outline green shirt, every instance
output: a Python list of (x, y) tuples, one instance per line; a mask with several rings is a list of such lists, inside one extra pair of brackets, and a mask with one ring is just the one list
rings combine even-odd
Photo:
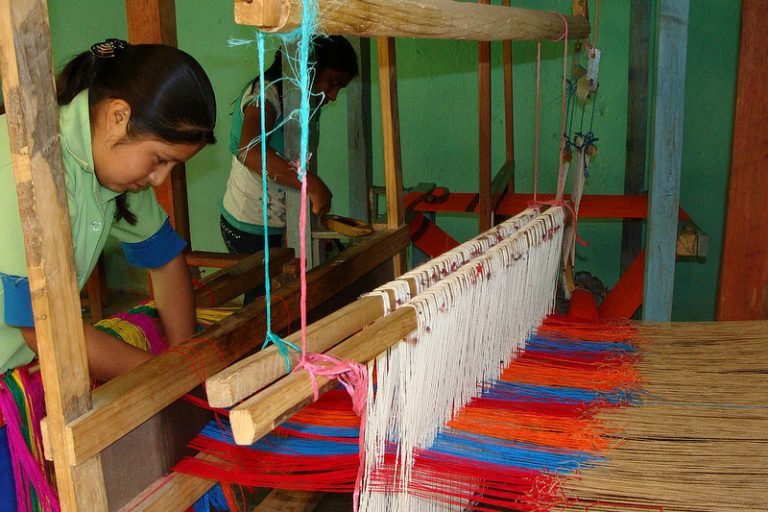
[[(101, 186), (94, 172), (87, 91), (82, 91), (71, 103), (60, 108), (61, 143), (76, 273), (78, 288), (82, 288), (94, 268), (110, 234), (127, 244), (142, 243), (160, 231), (167, 222), (167, 216), (157, 202), (153, 190), (147, 189), (128, 193), (128, 205), (137, 218), (137, 224), (132, 226), (123, 220), (115, 222), (114, 215), (116, 208), (115, 199), (119, 194)], [(3, 242), (3, 249), (0, 253), (0, 272), (16, 276), (26, 276), (26, 262), (13, 173), (10, 160), (6, 123), (3, 119), (0, 135), (0, 238)], [(0, 372), (31, 361), (34, 355), (24, 342), (18, 329), (5, 324), (3, 306), (4, 300), (0, 300)], [(0, 288), (0, 295), (6, 292)]]

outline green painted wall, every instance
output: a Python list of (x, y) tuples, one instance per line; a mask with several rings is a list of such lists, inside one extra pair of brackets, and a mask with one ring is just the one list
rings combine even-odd
[[(713, 318), (730, 152), (740, 12), (740, 3), (717, 0), (691, 1), (690, 14), (681, 202), (711, 239), (710, 255), (702, 262), (679, 262), (676, 273), (674, 319), (697, 320)], [(404, 180), (406, 187), (422, 182), (437, 182), (455, 191), (477, 190), (477, 145), (476, 44), (471, 42), (406, 40), (397, 41)], [(219, 106), (218, 145), (206, 149), (187, 164), (193, 245), (199, 250), (224, 250), (218, 231), (218, 205), (225, 186), (229, 164), (227, 148), (231, 103), (244, 83), (256, 74), (256, 53), (253, 47), (228, 47), (229, 38), (252, 38), (251, 29), (233, 24), (232, 1), (185, 0), (176, 2), (179, 46), (198, 58), (213, 80)], [(587, 193), (621, 193), (623, 189), (627, 101), (627, 50), (629, 31), (629, 2), (601, 2), (599, 41), (603, 54), (600, 70), (601, 83), (592, 127), (598, 139), (599, 154), (590, 169)], [(127, 35), (123, 2), (49, 0), (55, 59), (58, 66), (96, 40)], [(514, 72), (517, 167), (516, 188), (521, 191), (532, 190), (536, 43), (514, 43)], [(543, 43), (539, 191), (553, 192), (557, 164), (563, 43)], [(324, 108), (321, 127), (320, 173), (334, 192), (334, 212), (347, 214), (346, 105), (344, 93), (336, 103)], [(578, 249), (577, 270), (589, 270), (611, 287), (619, 275), (620, 224), (615, 222), (580, 222), (579, 233), (590, 245)], [(493, 167), (498, 167), (503, 161), (503, 105), (500, 45), (493, 45)], [(118, 248), (112, 247), (107, 255), (111, 286), (136, 289), (146, 284), (140, 272), (125, 271)], [(374, 182), (383, 184), (378, 86), (373, 86)], [(466, 215), (441, 216), (440, 225), (460, 240), (477, 233), (477, 220)], [(567, 12), (572, 2), (566, 0), (515, 1), (519, 6)]]

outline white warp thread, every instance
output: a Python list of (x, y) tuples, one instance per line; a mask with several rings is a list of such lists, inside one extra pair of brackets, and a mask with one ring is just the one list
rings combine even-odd
[[(412, 307), (417, 311), (418, 327), (408, 338), (377, 358), (369, 367), (376, 372), (376, 392), (370, 389), (365, 437), (367, 460), (360, 511), (452, 510), (452, 507), (413, 496), (408, 492), (416, 450), (428, 447), (453, 413), (479, 394), (479, 382), (495, 379), (522, 348), (528, 336), (552, 310), (561, 254), (564, 214), (560, 207), (550, 209), (532, 219), (518, 218), (457, 248), (454, 254), (446, 256), (433, 264), (404, 275), (404, 279), (416, 280), (417, 286), (440, 279), (402, 307)], [(387, 449), (394, 450), (397, 472), (394, 480), (383, 482), (377, 475), (377, 468), (383, 464)], [(490, 242), (487, 248), (477, 246), (486, 240)], [(460, 267), (452, 269), (456, 261), (464, 261)], [(449, 275), (443, 275), (442, 270), (453, 269)]]

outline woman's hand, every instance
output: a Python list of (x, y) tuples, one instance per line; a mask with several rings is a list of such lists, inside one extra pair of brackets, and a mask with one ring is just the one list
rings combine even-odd
[(309, 173), (306, 175), (307, 181), (307, 194), (310, 200), (312, 211), (316, 216), (321, 216), (329, 212), (330, 210), (332, 198), (332, 193), (321, 179), (315, 175)]

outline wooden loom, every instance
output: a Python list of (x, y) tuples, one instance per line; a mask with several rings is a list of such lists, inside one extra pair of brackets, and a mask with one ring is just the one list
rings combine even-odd
[[(46, 6), (44, 1), (2, 1), (2, 77), (11, 135), (13, 161), (24, 231), (43, 378), (47, 394), (47, 452), (54, 462), (62, 507), (67, 510), (104, 510), (118, 506), (110, 501), (100, 454), (199, 384), (198, 371), (211, 375), (252, 349), (264, 327), (264, 305), (257, 303), (198, 336), (214, 343), (189, 343), (188, 348), (194, 355), (194, 365), (177, 353), (167, 353), (91, 392), (73, 272), (65, 199), (60, 184), (62, 174)], [(326, 300), (391, 258), (398, 270), (403, 264), (400, 252), (408, 242), (402, 222), (402, 200), (394, 78), (394, 47), (391, 39), (380, 45), (383, 115), (388, 196), (388, 228), (309, 275), (311, 291), (310, 307)], [(163, 510), (188, 507), (212, 483), (173, 475), (139, 508)], [(524, 37), (547, 37), (558, 34), (560, 20), (556, 15), (528, 13), (524, 19), (532, 28)], [(479, 39), (513, 38), (518, 20), (510, 16), (510, 25), (499, 31), (500, 22), (493, 7), (495, 24), (486, 27), (487, 37), (472, 36)], [(295, 284), (288, 284), (275, 293), (287, 303), (293, 318), (297, 317)], [(452, 14), (461, 19), (475, 12), (476, 6), (456, 4)], [(286, 317), (272, 319), (276, 328), (283, 327)], [(453, 35), (460, 36), (463, 27), (453, 27)], [(443, 24), (439, 17), (431, 22), (435, 27)], [(167, 16), (169, 11), (158, 8), (158, 13)], [(243, 291), (230, 288), (232, 295)], [(53, 341), (67, 339), (67, 345)]]

